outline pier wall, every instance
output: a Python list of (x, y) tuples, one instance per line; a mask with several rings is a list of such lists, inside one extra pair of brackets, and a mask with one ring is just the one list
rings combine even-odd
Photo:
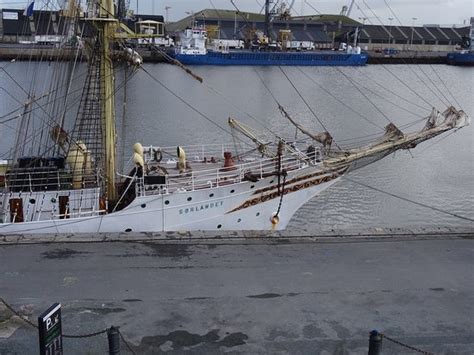
[[(66, 61), (74, 59), (76, 55), (76, 49), (72, 48), (59, 51), (52, 46), (34, 46), (14, 44), (6, 45), (0, 43), (0, 60), (42, 60), (46, 61), (53, 60), (62, 60)], [(382, 51), (378, 49), (368, 51), (369, 55), (368, 64), (447, 64), (447, 51), (421, 51), (417, 50), (405, 51), (401, 51), (393, 55), (385, 55)], [(138, 50), (145, 62), (166, 62), (163, 56), (157, 51), (143, 48)]]

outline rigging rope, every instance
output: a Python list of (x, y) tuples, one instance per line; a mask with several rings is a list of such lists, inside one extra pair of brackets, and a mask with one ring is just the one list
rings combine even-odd
[(388, 3), (387, 0), (384, 0), (385, 5), (386, 5), (392, 14), (398, 22), (401, 25), (399, 26), (403, 26), (402, 22), (400, 20), (396, 14), (392, 9)]
[[(406, 83), (402, 80), (389, 69), (388, 69), (386, 65), (382, 65), (383, 68), (387, 71), (395, 78), (406, 87), (413, 93), (423, 101), (430, 107), (432, 107), (434, 106), (423, 97), (415, 90), (413, 89)], [(409, 64), (408, 66), (410, 66)]]
[[(65, 95), (59, 97), (55, 97), (55, 99), (47, 102), (42, 105), (37, 104), (36, 108), (33, 108), (25, 112), (32, 112), (38, 109), (42, 109), (51, 103), (61, 99), (65, 98)], [(24, 143), (30, 143), (37, 135), (41, 134), (41, 131), (34, 131), (28, 138)], [(66, 112), (69, 108), (73, 107), (81, 101), (81, 97), (77, 97), (75, 101), (71, 102), (69, 106), (65, 108)], [(44, 124), (50, 128), (54, 128), (54, 119), (52, 122), (44, 121), (42, 117), (38, 117)], [(113, 95), (125, 85), (125, 82), (123, 82), (117, 86), (111, 95)], [(21, 117), (21, 116), (15, 116), (0, 122), (0, 124), (6, 124), (4, 123)], [(55, 147), (54, 145), (44, 150), (43, 155), (50, 153)], [(4, 157), (11, 153), (14, 148), (13, 147), (2, 155)], [(36, 102), (45, 97), (49, 96), (50, 92), (35, 100)], [(80, 88), (68, 93), (70, 94), (83, 90)], [(132, 76), (136, 74), (136, 70), (132, 74)], [(62, 86), (56, 89), (57, 92)], [(16, 110), (17, 111), (23, 107), (21, 107)]]
[(419, 202), (412, 200), (408, 198), (391, 193), (369, 185), (352, 179), (347, 177), (343, 177), (346, 179), (354, 183), (373, 190), (390, 196), (407, 202), (439, 212), (445, 214), (450, 215), (454, 217), (472, 222), (474, 222), (474, 219), (467, 217), (454, 213), (444, 210)]
[(336, 67), (336, 69), (360, 92), (360, 94), (364, 96), (367, 100), (389, 123), (393, 123), (391, 121), (385, 113), (374, 103), (372, 101), (356, 84), (352, 79), (343, 72), (340, 68)]
[(365, 20), (367, 20), (370, 25), (373, 25), (373, 23), (371, 19), (371, 17), (369, 17), (361, 7), (356, 3), (355, 3), (357, 8), (362, 14), (363, 15)]
[[(302, 100), (313, 115), (322, 127), (326, 132), (329, 132), (327, 128), (326, 128), (324, 124), (305, 99), (285, 72), (281, 66), (279, 66), (280, 71), (282, 72), (293, 88), (297, 93)], [(336, 143), (334, 139), (333, 138), (333, 142), (336, 147), (340, 150), (342, 150), (340, 146)]]
[(331, 97), (342, 105), (350, 110), (366, 121), (370, 124), (378, 128), (383, 131), (385, 131), (383, 127), (370, 120), (362, 114), (354, 109), (349, 105), (347, 104), (342, 100), (338, 98), (328, 90), (322, 85), (318, 83), (311, 77), (306, 73), (299, 67), (298, 66), (298, 70), (308, 79), (316, 85), (325, 92)]
[[(432, 87), (426, 83), (424, 79), (420, 77), (420, 76), (414, 68), (410, 65), (408, 65), (408, 67), (420, 81), (420, 82), (424, 84), (434, 96), (437, 99), (444, 105), (442, 106), (449, 106), (449, 100), (447, 104), (443, 101), (442, 97), (436, 93)], [(421, 68), (422, 67), (418, 64), (412, 63), (416, 65), (424, 75), (427, 76), (428, 80), (430, 80), (433, 84), (435, 86), (431, 79), (429, 78)], [(405, 64), (407, 64), (406, 61)]]
[(449, 88), (445, 83), (441, 77), (440, 76), (438, 72), (434, 69), (433, 65), (430, 65), (430, 66), (432, 70), (436, 75), (446, 90), (451, 96), (454, 100), (454, 101), (458, 107), (458, 108), (462, 108), (462, 107), (458, 101), (457, 102), (456, 96), (453, 95)]
[(408, 103), (421, 109), (428, 112), (431, 112), (433, 106), (429, 105), (428, 107), (422, 106), (417, 103), (407, 99), (402, 96), (398, 94), (394, 91), (381, 84), (365, 73), (362, 73), (359, 69), (355, 68), (354, 68), (356, 71), (365, 76), (366, 79), (368, 79), (375, 84), (386, 91)]
[[(282, 138), (278, 136), (272, 131), (272, 130), (265, 125), (253, 115), (250, 113), (244, 110), (233, 102), (233, 101), (226, 97), (221, 93), (212, 87), (203, 82), (202, 85), (211, 92), (218, 96), (222, 98), (232, 107), (238, 111), (242, 113), (251, 119), (258, 125), (263, 129), (269, 132), (272, 136), (278, 138)], [(259, 75), (257, 71), (256, 70), (257, 75)]]
[[(426, 84), (426, 83), (410, 65), (408, 65), (409, 68), (415, 75), (434, 95), (439, 101), (446, 105), (442, 98), (433, 90), (431, 86)], [(436, 88), (448, 102), (448, 106), (451, 105), (449, 101), (442, 92), (425, 72), (421, 68), (418, 63), (417, 64), (421, 71)], [(376, 11), (372, 10), (365, 0), (362, 0), (365, 5), (374, 15), (381, 24), (386, 31), (386, 29), (383, 23), (375, 12)], [(432, 107), (435, 106), (428, 102), (404, 83), (402, 83), (406, 86), (419, 97), (429, 105)], [(393, 11), (385, 0), (385, 3), (395, 16), (400, 23), (400, 21)], [(401, 80), (393, 74), (393, 73), (386, 68), (384, 64), (382, 66), (399, 80)], [(407, 64), (404, 58), (402, 58), (403, 64)], [(390, 33), (391, 39), (394, 37)], [(413, 65), (414, 63), (414, 59), (413, 57)]]
[(379, 93), (365, 86), (358, 83), (357, 84), (357, 85), (373, 94), (374, 95), (391, 104), (397, 108), (406, 112), (418, 118), (424, 117), (419, 114), (408, 109), (385, 97)]
[[(167, 91), (173, 96), (183, 103), (192, 110), (198, 114), (206, 120), (223, 131), (229, 134), (230, 135), (232, 135), (232, 133), (213, 120), (209, 117), (186, 101), (186, 100), (176, 93), (169, 88), (156, 77), (152, 75), (149, 71), (142, 67), (139, 68), (146, 73), (151, 79), (157, 83)], [(240, 140), (244, 143), (250, 146), (250, 144), (239, 138), (238, 139)]]

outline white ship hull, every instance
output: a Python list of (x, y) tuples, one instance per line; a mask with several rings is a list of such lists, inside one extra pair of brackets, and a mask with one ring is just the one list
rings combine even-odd
[[(278, 192), (277, 178), (273, 175), (254, 183), (249, 181), (212, 188), (178, 193), (138, 197), (128, 206), (121, 211), (105, 214), (63, 219), (51, 219), (18, 223), (6, 223), (0, 225), (0, 234), (63, 233), (145, 232), (181, 231), (204, 230), (280, 230), (285, 228), (296, 211), (306, 202), (339, 180), (341, 175), (346, 169), (340, 169), (339, 172), (321, 174), (320, 170), (313, 167), (308, 167), (287, 176), (287, 184), (280, 183), (280, 192)], [(271, 220), (278, 213), (278, 223)]]

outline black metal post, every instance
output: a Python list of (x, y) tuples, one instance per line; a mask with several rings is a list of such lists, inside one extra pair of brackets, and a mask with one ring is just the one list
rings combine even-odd
[(379, 355), (381, 354), (382, 346), (382, 335), (376, 330), (372, 330), (370, 333), (369, 342), (369, 346), (368, 355)]
[(117, 327), (111, 326), (107, 331), (108, 340), (109, 348), (109, 354), (112, 355), (119, 355), (120, 353), (120, 338), (119, 331)]

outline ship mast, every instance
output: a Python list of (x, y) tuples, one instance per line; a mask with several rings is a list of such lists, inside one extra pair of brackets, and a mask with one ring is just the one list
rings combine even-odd
[(115, 172), (115, 159), (116, 147), (115, 139), (116, 135), (115, 128), (115, 111), (114, 88), (114, 82), (113, 63), (110, 54), (110, 42), (114, 37), (116, 22), (114, 6), (113, 0), (99, 0), (99, 18), (97, 22), (100, 30), (100, 40), (102, 44), (100, 67), (101, 75), (101, 85), (102, 119), (104, 123), (104, 138), (105, 158), (106, 196), (109, 201), (116, 201)]

